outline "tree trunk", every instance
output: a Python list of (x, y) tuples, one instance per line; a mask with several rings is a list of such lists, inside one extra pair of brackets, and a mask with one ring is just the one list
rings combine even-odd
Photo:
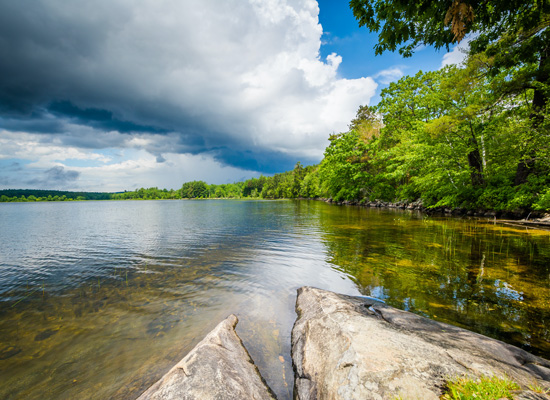
[(471, 150), (468, 154), (468, 163), (470, 168), (472, 185), (476, 187), (484, 185), (483, 169), (483, 165), (481, 156), (477, 140), (473, 132), (469, 139), (469, 145)]
[(530, 158), (528, 159), (522, 159), (518, 164), (514, 181), (514, 185), (516, 186), (527, 182), (528, 177), (531, 173), (534, 166), (534, 158)]

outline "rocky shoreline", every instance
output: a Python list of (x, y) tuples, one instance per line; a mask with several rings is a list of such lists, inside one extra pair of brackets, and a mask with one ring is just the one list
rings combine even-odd
[[(466, 330), (393, 308), (376, 299), (343, 295), (311, 287), (303, 287), (298, 290), (296, 309), (298, 316), (292, 331), (292, 356), (295, 373), (294, 398), (299, 400), (320, 399), (428, 399), (438, 400), (443, 393), (446, 381), (456, 376), (493, 376), (506, 377), (518, 383), (522, 388), (514, 393), (517, 400), (550, 400), (549, 395), (531, 390), (536, 386), (550, 391), (550, 362), (511, 345)], [(173, 368), (143, 394), (137, 400), (208, 399), (274, 399), (274, 395), (263, 379), (235, 331), (237, 317), (231, 315), (211, 332)]]
[(395, 202), (373, 201), (364, 202), (362, 201), (335, 201), (332, 199), (318, 199), (331, 204), (338, 205), (356, 206), (374, 208), (384, 208), (416, 211), (431, 215), (444, 215), (461, 216), (482, 217), (495, 219), (499, 222), (534, 227), (538, 227), (550, 229), (550, 213), (542, 211), (526, 210), (505, 211), (497, 210), (487, 210), (481, 209), (475, 210), (471, 210), (463, 208), (446, 208), (442, 207), (436, 208), (425, 208), (420, 200), (413, 202)]

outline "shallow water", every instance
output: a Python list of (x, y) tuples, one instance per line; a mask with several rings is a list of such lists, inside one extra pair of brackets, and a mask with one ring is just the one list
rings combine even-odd
[(353, 295), (367, 295), (384, 299), (388, 304), (489, 335), (550, 359), (550, 231), (511, 228), (484, 220), (427, 217), (409, 212), (332, 206), (321, 202), (299, 201), (208, 201), (168, 201), (0, 203), (0, 377), (0, 398), (13, 399), (55, 398), (134, 399), (180, 359), (210, 330), (227, 315), (235, 312), (240, 321), (236, 329), (266, 380), (280, 398), (292, 398), (293, 377), (290, 356), (290, 333), (295, 317), (294, 306), (296, 289), (306, 284)]

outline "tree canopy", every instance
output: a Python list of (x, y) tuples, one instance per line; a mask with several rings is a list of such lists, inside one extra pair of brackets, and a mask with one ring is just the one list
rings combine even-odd
[(437, 49), (445, 47), (448, 51), (451, 44), (459, 42), (470, 34), (469, 52), (471, 56), (483, 54), (486, 58), (486, 73), (494, 77), (500, 76), (499, 84), (492, 87), (493, 92), (505, 97), (511, 94), (524, 95), (526, 91), (531, 103), (530, 116), (530, 134), (517, 136), (518, 148), (522, 149), (514, 180), (515, 185), (526, 183), (530, 174), (537, 172), (540, 157), (531, 144), (541, 137), (549, 138), (548, 101), (550, 94), (550, 0), (520, 0), (498, 1), (476, 0), (422, 0), (416, 1), (394, 0), (351, 0), (349, 4), (360, 26), (379, 33), (378, 42), (374, 47), (376, 54), (397, 50), (405, 57), (409, 57), (420, 45), (431, 45)]
[[(370, 31), (379, 32), (379, 39), (375, 47), (376, 54), (399, 49), (399, 53), (406, 57), (410, 56), (421, 45), (430, 45), (438, 49), (444, 47), (448, 50), (450, 44), (459, 42), (469, 33), (476, 33), (471, 45), (475, 53), (485, 51), (488, 47), (504, 37), (514, 36), (519, 41), (516, 45), (542, 49), (548, 46), (548, 27), (550, 23), (550, 2), (546, 0), (518, 0), (498, 1), (476, 0), (420, 0), (416, 1), (398, 0), (351, 0), (349, 4), (360, 26), (366, 26)], [(533, 50), (523, 54), (527, 60), (532, 57)]]

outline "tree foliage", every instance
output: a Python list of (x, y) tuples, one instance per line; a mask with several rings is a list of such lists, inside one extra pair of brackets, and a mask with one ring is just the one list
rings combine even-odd
[[(516, 55), (521, 55), (522, 61), (532, 61), (538, 51), (548, 46), (548, 42), (543, 43), (548, 34), (550, 3), (546, 0), (520, 0), (498, 1), (472, 0), (421, 0), (412, 2), (403, 0), (351, 0), (349, 4), (360, 26), (366, 26), (370, 31), (379, 32), (378, 42), (374, 47), (377, 55), (387, 51), (394, 51), (398, 49), (403, 56), (408, 57), (421, 45), (430, 45), (438, 49), (444, 47), (449, 51), (449, 45), (461, 41), (468, 33), (475, 32), (477, 36), (473, 40), (471, 45), (475, 53), (482, 52), (502, 40), (515, 37), (518, 49), (512, 49)], [(519, 51), (521, 47), (525, 49), (538, 47), (535, 51)]]
[(26, 189), (4, 189), (0, 191), (0, 202), (10, 202), (14, 201), (21, 202), (48, 201), (62, 201), (85, 200), (108, 200), (112, 198), (111, 193), (97, 192), (78, 192), (49, 190)]
[(350, 6), (359, 24), (374, 32), (379, 32), (378, 42), (375, 46), (376, 54), (397, 50), (407, 58), (421, 45), (430, 45), (438, 49), (444, 47), (449, 51), (449, 45), (460, 41), (470, 32), (470, 55), (484, 54), (487, 58), (488, 75), (504, 77), (497, 91), (502, 95), (514, 94), (520, 95), (531, 89), (530, 135), (519, 135), (518, 139), (521, 156), (517, 163), (514, 185), (526, 183), (530, 174), (536, 172), (539, 159), (531, 147), (531, 138), (548, 135), (547, 109), (550, 92), (550, 0), (518, 0), (502, 1), (468, 0), (442, 0), (434, 1), (422, 0), (413, 2), (400, 0), (350, 0)]

